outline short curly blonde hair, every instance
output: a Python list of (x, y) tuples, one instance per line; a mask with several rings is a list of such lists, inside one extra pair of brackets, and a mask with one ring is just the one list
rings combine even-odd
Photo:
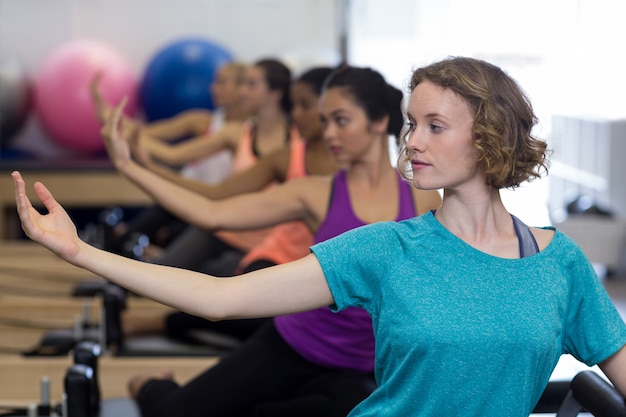
[[(515, 188), (525, 181), (540, 177), (543, 170), (547, 173), (547, 143), (532, 136), (531, 131), (537, 120), (530, 102), (516, 82), (496, 66), (477, 59), (462, 57), (452, 57), (415, 70), (410, 81), (411, 93), (417, 85), (426, 80), (453, 91), (466, 100), (475, 115), (472, 129), (473, 143), (478, 152), (478, 166), (486, 175), (487, 184), (496, 188)], [(405, 178), (410, 179), (410, 156), (404, 139), (401, 145), (398, 163), (399, 170)], [(406, 140), (406, 133), (401, 136)]]

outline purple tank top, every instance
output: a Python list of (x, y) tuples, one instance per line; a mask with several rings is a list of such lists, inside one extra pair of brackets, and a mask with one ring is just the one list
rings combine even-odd
[[(334, 314), (328, 307), (318, 309), (290, 315), (276, 317), (274, 320), (277, 330), (288, 344), (305, 358), (316, 364), (328, 367), (349, 369), (370, 373), (374, 368), (375, 346), (371, 318), (365, 310), (358, 308), (350, 308)], [(354, 213), (349, 195), (346, 178), (346, 172), (342, 170), (333, 179), (331, 198), (326, 218), (315, 235), (315, 244), (324, 241), (352, 229), (365, 225)], [(399, 194), (399, 211), (395, 221), (407, 219), (415, 216), (416, 214), (410, 185), (401, 179), (398, 174)]]

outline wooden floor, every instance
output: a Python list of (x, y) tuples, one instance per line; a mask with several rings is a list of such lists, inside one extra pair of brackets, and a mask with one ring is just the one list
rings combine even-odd
[[(40, 399), (40, 383), (43, 376), (50, 380), (51, 399), (54, 404), (60, 402), (63, 391), (63, 378), (68, 367), (72, 365), (71, 356), (25, 356), (21, 354), (36, 347), (45, 333), (57, 329), (72, 329), (76, 320), (87, 320), (92, 323), (98, 323), (101, 310), (99, 298), (77, 298), (70, 295), (75, 285), (86, 280), (98, 280), (99, 278), (60, 259), (38, 245), (22, 241), (0, 241), (0, 406), (25, 406)], [(149, 373), (164, 369), (172, 369), (178, 382), (184, 382), (216, 363), (218, 357), (182, 357), (164, 358), (118, 357), (106, 353), (99, 361), (99, 382), (103, 399), (123, 397), (127, 396), (126, 385), (131, 376), (140, 373)], [(168, 308), (153, 301), (138, 297), (129, 297), (127, 314), (143, 317), (166, 312)]]

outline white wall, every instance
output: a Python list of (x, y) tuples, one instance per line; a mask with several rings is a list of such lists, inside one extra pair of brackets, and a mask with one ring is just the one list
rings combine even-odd
[(404, 86), (413, 68), (450, 55), (464, 55), (486, 59), (502, 67), (521, 83), (528, 93), (541, 114), (565, 114), (583, 117), (626, 118), (626, 51), (624, 53), (626, 2), (620, 0), (352, 0), (349, 30), (349, 57), (352, 64), (373, 66), (385, 74), (389, 81), (399, 86)]
[[(207, 37), (227, 48), (236, 58), (248, 61), (267, 56), (283, 57), (291, 63), (301, 55), (305, 61), (315, 59), (315, 54), (330, 53), (339, 49), (339, 42), (336, 0), (0, 0), (0, 62), (6, 59), (19, 59), (31, 77), (36, 76), (37, 70), (53, 48), (73, 39), (93, 38), (109, 43), (125, 55), (139, 76), (153, 55), (166, 44), (178, 38), (197, 35)], [(16, 140), (14, 145), (49, 158), (68, 153), (49, 140), (39, 127), (35, 118), (31, 118)]]
[[(484, 59), (501, 67), (520, 83), (529, 96), (540, 121), (535, 133), (551, 145), (551, 124), (553, 115), (602, 120), (626, 120), (626, 55), (623, 44), (626, 37), (626, 2), (620, 0), (352, 0), (349, 22), (349, 59), (352, 64), (371, 66), (381, 71), (390, 83), (402, 88), (406, 87), (412, 69), (451, 55), (463, 55)], [(528, 224), (543, 225), (551, 222), (548, 210), (549, 179), (532, 181), (512, 193), (505, 189), (502, 194), (509, 209)], [(566, 146), (579, 146), (575, 141), (566, 142)], [(626, 155), (618, 155), (622, 161)]]

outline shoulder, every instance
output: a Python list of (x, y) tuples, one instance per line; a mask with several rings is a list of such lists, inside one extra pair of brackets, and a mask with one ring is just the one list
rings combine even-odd
[(317, 231), (327, 214), (328, 203), (331, 192), (332, 177), (328, 176), (307, 176), (305, 177), (291, 179), (282, 184), (280, 187), (284, 196), (293, 203), (306, 210), (307, 214), (307, 222), (310, 226), (311, 230)]
[(547, 227), (537, 228), (533, 227), (531, 230), (535, 237), (541, 253), (547, 254), (550, 259), (556, 260), (561, 265), (569, 269), (573, 268), (576, 269), (581, 266), (581, 262), (585, 264), (589, 263), (587, 256), (582, 249), (574, 240), (564, 233), (554, 227), (551, 226)]
[(555, 236), (555, 228), (540, 228), (532, 227), (530, 229), (535, 238), (540, 251), (541, 251), (548, 247), (553, 240)]
[(219, 129), (214, 135), (215, 136), (220, 137), (224, 140), (230, 143), (233, 147), (237, 147), (240, 142), (244, 136), (246, 129), (246, 123), (239, 121), (228, 121), (223, 123)]
[(329, 175), (309, 175), (307, 176), (290, 180), (285, 184), (291, 187), (299, 189), (303, 191), (303, 193), (310, 194), (328, 194), (333, 180), (333, 176)]
[(332, 177), (328, 176), (305, 176), (307, 177), (296, 178), (285, 182), (281, 186), (286, 192), (301, 199), (309, 205), (315, 203), (322, 201), (326, 201), (330, 193), (330, 189), (332, 181)]

